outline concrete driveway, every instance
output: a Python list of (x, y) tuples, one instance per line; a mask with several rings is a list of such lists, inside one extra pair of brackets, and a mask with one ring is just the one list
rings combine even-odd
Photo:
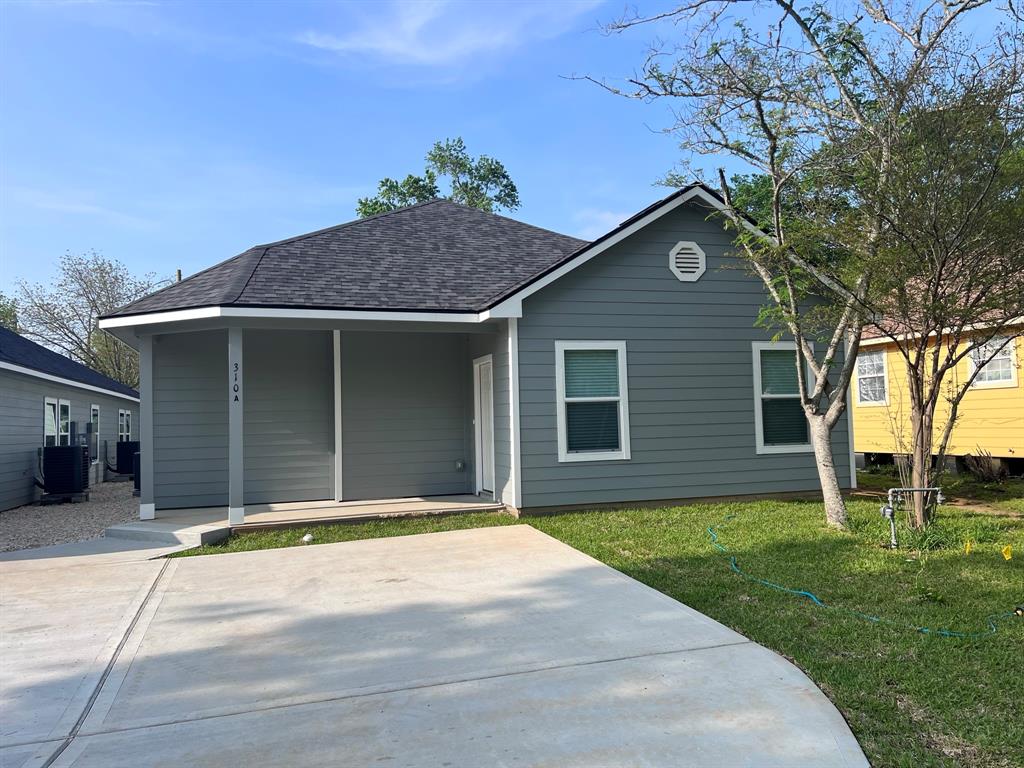
[(859, 766), (867, 763), (840, 714), (800, 670), (716, 622), (525, 525), (186, 559), (154, 560), (124, 552), (0, 563), (3, 586), (3, 701), (0, 764), (7, 766), (281, 765), (508, 766)]

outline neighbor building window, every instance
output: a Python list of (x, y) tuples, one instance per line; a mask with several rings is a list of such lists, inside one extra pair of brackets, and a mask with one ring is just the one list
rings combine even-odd
[(119, 442), (132, 441), (132, 414), (130, 410), (119, 410), (118, 419), (118, 438)]
[(998, 337), (991, 340), (981, 347), (972, 351), (970, 355), (970, 365), (972, 375), (979, 365), (981, 368), (973, 382), (972, 387), (980, 388), (989, 387), (1009, 387), (1016, 386), (1016, 368), (1014, 356), (1014, 340), (1003, 337)]
[(630, 458), (626, 354), (625, 341), (558, 341), (556, 345), (557, 428), (559, 461), (626, 460)]
[(70, 445), (70, 405), (69, 401), (63, 400), (58, 400), (58, 445), (65, 446)]
[(99, 459), (98, 452), (100, 420), (100, 405), (92, 404), (90, 410), (91, 435), (90, 436), (90, 453), (93, 464), (98, 463)]
[(884, 349), (866, 351), (862, 350), (857, 355), (857, 401), (859, 405), (888, 405), (887, 384), (887, 363)]
[(810, 451), (807, 420), (801, 402), (796, 367), (796, 348), (794, 342), (758, 343), (753, 344), (753, 362), (755, 397), (755, 432), (757, 453), (778, 453)]
[(58, 435), (58, 400), (51, 398), (45, 398), (44, 403), (44, 446), (53, 446), (57, 445)]

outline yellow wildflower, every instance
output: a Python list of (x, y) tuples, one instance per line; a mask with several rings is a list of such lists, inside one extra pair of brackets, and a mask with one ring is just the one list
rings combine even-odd
[(1008, 561), (1012, 559), (1012, 545), (1007, 545), (1002, 548), (1001, 552), (1005, 560)]
[(970, 539), (966, 539), (964, 547), (965, 555), (970, 555), (974, 547), (974, 542)]

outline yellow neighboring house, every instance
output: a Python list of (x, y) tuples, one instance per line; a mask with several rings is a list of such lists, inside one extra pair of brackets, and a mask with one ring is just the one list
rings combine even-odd
[[(986, 451), (1007, 466), (1014, 474), (1024, 470), (1024, 377), (1020, 366), (1024, 358), (1024, 338), (1018, 336), (984, 367), (961, 402), (947, 454), (952, 458)], [(890, 463), (892, 454), (908, 454), (910, 441), (909, 404), (905, 362), (893, 343), (884, 338), (876, 337), (862, 340), (852, 390), (852, 407), (854, 434), (854, 449), (859, 459), (866, 454), (883, 454), (874, 458), (877, 463)], [(966, 357), (948, 376), (947, 382), (954, 385), (967, 379), (974, 370), (974, 356), (983, 361), (989, 354), (976, 353)], [(939, 440), (949, 414), (948, 402), (940, 399), (935, 416), (935, 442)]]

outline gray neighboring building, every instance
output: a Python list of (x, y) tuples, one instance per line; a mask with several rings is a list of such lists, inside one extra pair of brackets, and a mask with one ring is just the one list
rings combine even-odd
[[(747, 272), (721, 222), (708, 217), (724, 208), (713, 190), (695, 184), (672, 194), (590, 243), (440, 199), (252, 249), (125, 307), (101, 321), (101, 326), (139, 349), (141, 356), (143, 486), (140, 513), (147, 520), (163, 509), (226, 506), (232, 522), (243, 522), (246, 504), (478, 494), (526, 512), (554, 508), (817, 490), (817, 474), (795, 388), (793, 343), (777, 342), (755, 325), (763, 298), (761, 283)], [(848, 422), (832, 435), (841, 484), (853, 484)]]
[(104, 461), (115, 462), (116, 443), (120, 438), (138, 439), (139, 398), (136, 391), (64, 356), (43, 347), (7, 329), (0, 328), (0, 511), (30, 503), (40, 494), (34, 483), (38, 469), (38, 449), (45, 445), (69, 444), (72, 421), (76, 424), (79, 433), (85, 432), (90, 421), (94, 424), (95, 444), (92, 448), (93, 463), (90, 468), (90, 485), (104, 481)]

